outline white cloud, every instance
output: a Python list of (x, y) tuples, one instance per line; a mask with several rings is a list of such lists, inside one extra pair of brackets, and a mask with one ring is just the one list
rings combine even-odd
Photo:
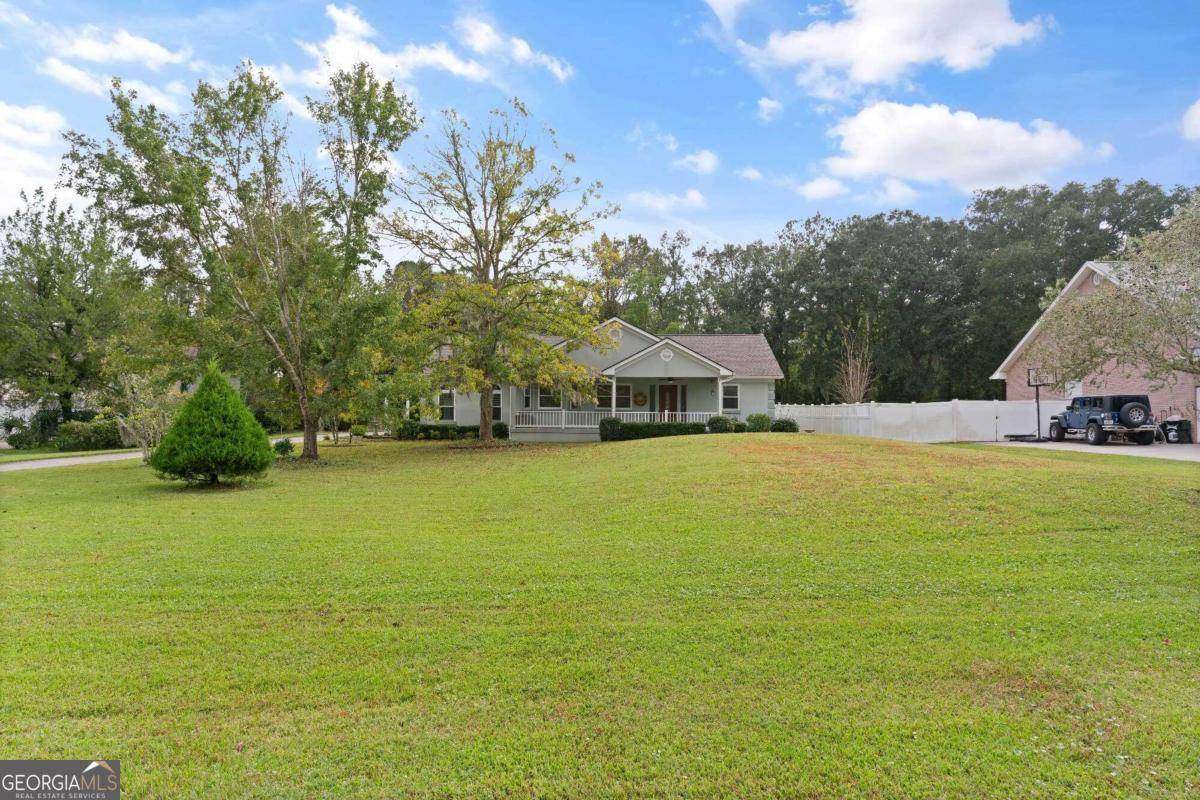
[(701, 175), (711, 174), (719, 168), (719, 158), (712, 150), (700, 149), (673, 161), (671, 166), (689, 170)]
[(826, 176), (820, 176), (804, 183), (784, 182), (796, 193), (809, 200), (817, 200), (828, 199), (846, 194), (850, 190), (839, 180)]
[(706, 204), (704, 196), (697, 189), (689, 189), (683, 195), (643, 191), (631, 193), (626, 197), (629, 203), (662, 215), (666, 215), (678, 210), (704, 208)]
[(978, 116), (968, 111), (951, 111), (946, 105), (904, 105), (892, 102), (878, 102), (839, 122), (829, 133), (840, 140), (841, 154), (826, 160), (826, 166), (832, 175), (859, 179), (885, 177), (929, 183), (946, 183), (966, 192), (981, 188), (1020, 185), (1043, 180), (1047, 174), (1084, 155), (1084, 144), (1068, 131), (1046, 121), (1037, 119), (1028, 128), (1016, 122)]
[(1183, 136), (1190, 140), (1200, 140), (1200, 99), (1185, 112), (1182, 121), (1182, 128)]
[(466, 16), (458, 19), (455, 24), (455, 28), (461, 42), (478, 55), (498, 56), (508, 58), (522, 65), (535, 65), (545, 68), (560, 82), (564, 82), (572, 76), (574, 71), (570, 64), (561, 59), (533, 49), (526, 40), (513, 36), (506, 36), (490, 23), (475, 16)]
[(797, 83), (822, 99), (836, 99), (867, 85), (896, 83), (916, 66), (937, 62), (956, 72), (985, 67), (1000, 48), (1019, 45), (1040, 35), (1050, 22), (1038, 16), (1024, 23), (1014, 20), (1008, 0), (844, 0), (848, 12), (844, 19), (816, 21), (799, 30), (771, 32), (763, 45), (755, 46), (739, 40), (738, 46), (745, 58), (755, 67), (798, 67)]
[[(442, 41), (432, 44), (409, 44), (396, 51), (383, 50), (372, 41), (378, 35), (354, 7), (330, 4), (325, 7), (326, 16), (334, 23), (334, 32), (324, 40), (316, 43), (301, 42), (300, 47), (318, 63), (312, 68), (293, 76), (309, 86), (320, 87), (326, 85), (330, 72), (350, 68), (357, 63), (366, 62), (382, 75), (404, 81), (420, 69), (432, 69), (441, 70), (468, 80), (479, 82), (491, 79), (491, 72), (477, 61), (461, 57)], [(278, 73), (289, 79), (293, 77), (291, 70), (280, 67)]]
[(759, 119), (765, 122), (769, 122), (775, 119), (778, 114), (783, 110), (783, 103), (773, 98), (765, 97), (760, 97), (757, 102), (757, 112)]
[(13, 145), (5, 141), (0, 141), (0, 214), (7, 214), (17, 209), (20, 203), (19, 194), (23, 190), (29, 193), (40, 186), (46, 188), (48, 194), (55, 194), (53, 187), (57, 180), (59, 162), (57, 158), (38, 151)]
[(723, 28), (727, 30), (733, 27), (742, 9), (749, 4), (750, 0), (705, 0)]
[(625, 136), (626, 140), (636, 145), (639, 151), (644, 150), (653, 143), (660, 145), (669, 152), (675, 152), (678, 147), (678, 140), (673, 134), (662, 131), (653, 122), (644, 125), (639, 123)]
[(763, 172), (752, 166), (748, 166), (741, 169), (736, 174), (743, 179), (749, 181), (760, 181), (763, 177)]
[(0, 214), (8, 213), (18, 208), (20, 191), (30, 192), (42, 185), (52, 194), (58, 175), (59, 162), (56, 154), (49, 154), (44, 148), (51, 148), (58, 143), (59, 132), (66, 127), (66, 120), (59, 112), (41, 105), (19, 106), (0, 101)]
[(41, 105), (23, 106), (13, 105), (0, 101), (0, 139), (24, 146), (43, 146), (55, 143), (59, 133), (66, 125), (66, 120), (59, 112)]
[[(100, 97), (107, 97), (111, 86), (111, 78), (84, 70), (52, 57), (40, 63), (37, 70), (62, 84), (78, 91)], [(161, 88), (138, 80), (123, 80), (123, 86), (135, 92), (140, 100), (170, 113), (179, 113), (182, 109), (181, 99), (186, 92), (186, 87), (180, 81), (174, 81)]]
[(895, 178), (886, 178), (879, 189), (873, 194), (872, 199), (880, 205), (901, 206), (909, 203), (917, 197), (919, 193), (909, 185)]
[(188, 47), (174, 51), (143, 37), (131, 34), (122, 28), (107, 36), (97, 26), (91, 25), (74, 32), (64, 32), (57, 37), (52, 47), (56, 55), (100, 63), (138, 63), (156, 71), (165, 65), (185, 63), (191, 56), (191, 51)]
[(87, 71), (66, 63), (57, 58), (52, 57), (43, 61), (37, 68), (39, 72), (52, 78), (61, 84), (78, 91), (99, 96), (104, 96), (108, 90), (109, 84), (101, 77)]

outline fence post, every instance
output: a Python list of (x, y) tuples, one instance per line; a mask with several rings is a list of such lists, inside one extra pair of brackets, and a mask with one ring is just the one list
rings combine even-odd
[(994, 435), (993, 441), (998, 442), (1000, 441), (999, 434), (999, 399), (993, 399), (993, 413)]
[(911, 403), (911, 415), (910, 422), (909, 441), (916, 441), (917, 406), (917, 404), (913, 400)]
[(960, 408), (958, 399), (951, 400), (952, 428), (953, 442), (959, 442), (959, 418)]

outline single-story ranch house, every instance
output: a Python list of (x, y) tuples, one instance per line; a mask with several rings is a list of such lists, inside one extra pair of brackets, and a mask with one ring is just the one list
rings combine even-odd
[[(586, 441), (599, 439), (599, 420), (612, 415), (627, 421), (676, 421), (705, 422), (716, 413), (740, 419), (757, 412), (774, 416), (775, 382), (784, 376), (763, 334), (652, 334), (615, 317), (598, 326), (613, 338), (613, 348), (605, 352), (560, 341), (555, 346), (568, 348), (571, 358), (594, 369), (597, 375), (597, 402), (569, 396), (552, 387), (500, 385), (493, 390), (493, 417), (508, 424), (512, 439), (531, 441)], [(463, 425), (479, 425), (479, 400), (477, 394), (444, 390), (438, 398), (441, 421)]]
[[(1068, 384), (1064, 392), (1042, 390), (1042, 398), (1068, 400), (1081, 395), (1148, 394), (1153, 412), (1159, 420), (1175, 415), (1191, 421), (1195, 432), (1199, 424), (1197, 409), (1200, 404), (1200, 377), (1178, 372), (1168, 386), (1152, 388), (1151, 383), (1136, 373), (1127, 374), (1122, 370), (1116, 370), (1111, 374), (1088, 375), (1081, 381)], [(1061, 299), (1075, 294), (1080, 295), (1117, 288), (1113, 275), (1114, 263), (1091, 261), (1084, 264), (1066, 285), (1061, 293), (1025, 335), (991, 377), (1005, 382), (1007, 400), (1028, 400), (1034, 398), (1034, 389), (1028, 386), (1028, 368), (1039, 365), (1027, 363), (1026, 352), (1037, 339), (1043, 321)]]

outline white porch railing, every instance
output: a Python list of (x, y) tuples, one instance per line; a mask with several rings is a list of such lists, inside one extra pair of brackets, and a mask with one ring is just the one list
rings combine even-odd
[(521, 410), (514, 413), (514, 427), (569, 428), (599, 428), (600, 418), (614, 416), (625, 422), (697, 422), (705, 423), (717, 412), (687, 412), (621, 411), (616, 412), (595, 410)]

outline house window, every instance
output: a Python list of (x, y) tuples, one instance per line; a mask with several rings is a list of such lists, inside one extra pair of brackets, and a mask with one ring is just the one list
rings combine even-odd
[(522, 407), (527, 410), (531, 408), (532, 398), (532, 393), (530, 387), (527, 386), (522, 388)]
[(544, 387), (539, 387), (538, 392), (538, 405), (540, 409), (560, 409), (562, 406), (562, 395), (560, 390)]
[(454, 392), (450, 389), (443, 389), (439, 395), (438, 404), (440, 412), (440, 421), (454, 421)]
[(503, 393), (501, 387), (495, 385), (492, 390), (492, 417), (493, 421), (498, 421), (502, 419), (502, 403)]
[(722, 392), (722, 411), (738, 411), (740, 407), (740, 387), (736, 384), (724, 384)]
[[(612, 408), (612, 382), (597, 382), (597, 408), (601, 410)], [(616, 409), (621, 410), (632, 410), (632, 389), (630, 384), (617, 384), (616, 391)]]

